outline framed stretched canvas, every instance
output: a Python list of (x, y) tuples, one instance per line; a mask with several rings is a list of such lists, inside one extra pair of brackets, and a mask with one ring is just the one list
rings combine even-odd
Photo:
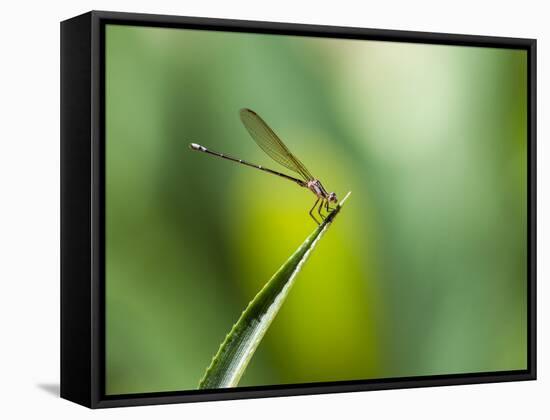
[(89, 408), (535, 379), (535, 40), (103, 12), (90, 12), (61, 23), (61, 396)]

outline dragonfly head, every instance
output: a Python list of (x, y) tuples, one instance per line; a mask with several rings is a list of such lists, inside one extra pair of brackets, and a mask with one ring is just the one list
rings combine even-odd
[(338, 201), (336, 194), (337, 193), (331, 192), (328, 197), (328, 201), (331, 203), (337, 203)]

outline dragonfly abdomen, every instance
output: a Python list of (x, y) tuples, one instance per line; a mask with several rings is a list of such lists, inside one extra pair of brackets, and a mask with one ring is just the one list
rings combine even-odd
[(201, 145), (192, 142), (189, 146), (192, 150), (198, 151), (218, 157), (244, 165), (250, 167), (258, 169), (281, 177), (297, 183), (299, 185), (305, 187), (306, 183), (301, 180), (263, 166), (251, 163), (244, 160), (235, 158), (231, 156), (211, 150)]

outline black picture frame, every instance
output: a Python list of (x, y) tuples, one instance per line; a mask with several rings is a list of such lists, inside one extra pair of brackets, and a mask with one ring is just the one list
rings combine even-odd
[[(510, 38), (295, 24), (93, 11), (61, 22), (61, 397), (88, 407), (95, 408), (297, 395), (512, 381), (536, 380), (536, 39)], [(528, 99), (527, 252), (528, 263), (527, 284), (528, 333), (527, 338), (527, 369), (519, 371), (444, 375), (387, 379), (236, 388), (212, 390), (195, 390), (106, 396), (104, 391), (105, 373), (104, 231), (105, 227), (104, 96), (104, 27), (109, 23), (132, 25), (237, 32), (374, 40), (516, 49), (527, 50), (528, 68)]]

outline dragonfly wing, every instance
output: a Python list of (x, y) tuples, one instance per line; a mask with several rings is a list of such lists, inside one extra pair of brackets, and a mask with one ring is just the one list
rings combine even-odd
[(240, 110), (240, 118), (245, 127), (253, 139), (263, 151), (267, 154), (274, 160), (283, 166), (297, 173), (306, 181), (313, 180), (314, 178), (304, 165), (294, 156), (282, 141), (260, 116), (250, 109), (244, 108)]

